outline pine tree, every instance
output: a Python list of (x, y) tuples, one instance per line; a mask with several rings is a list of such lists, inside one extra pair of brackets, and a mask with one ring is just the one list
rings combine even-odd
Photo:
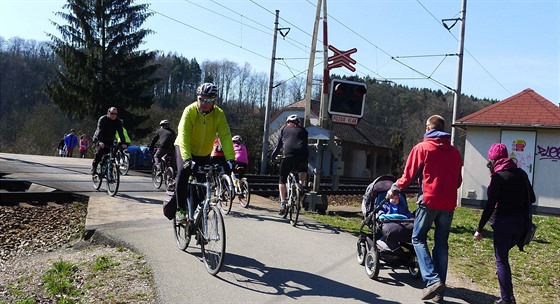
[(146, 118), (132, 114), (137, 109), (148, 109), (153, 103), (153, 95), (149, 90), (159, 81), (152, 76), (159, 66), (152, 63), (157, 53), (137, 50), (145, 37), (153, 32), (148, 29), (142, 29), (141, 25), (154, 13), (147, 12), (149, 4), (135, 5), (133, 0), (69, 0), (62, 8), (68, 11), (55, 13), (69, 23), (64, 25), (52, 22), (61, 34), (60, 38), (52, 34), (47, 34), (51, 40), (50, 45), (60, 61), (56, 74), (56, 78), (48, 84), (45, 91), (51, 100), (64, 112), (75, 118), (90, 117), (96, 119), (105, 113), (109, 107), (116, 106), (128, 129), (133, 128)]

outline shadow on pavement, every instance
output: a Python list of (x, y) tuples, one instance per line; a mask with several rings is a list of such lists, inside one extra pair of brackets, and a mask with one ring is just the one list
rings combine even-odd
[(220, 276), (222, 280), (238, 287), (251, 290), (255, 292), (273, 295), (284, 295), (296, 300), (303, 297), (325, 296), (343, 299), (355, 299), (367, 303), (378, 303), (387, 304), (399, 302), (384, 300), (380, 299), (377, 294), (345, 284), (311, 273), (294, 270), (269, 267), (254, 259), (233, 254), (227, 254), (227, 263), (222, 270), (224, 273), (228, 272), (232, 273), (235, 280), (227, 280)]
[[(342, 230), (315, 221), (311, 221), (300, 214), (298, 221), (294, 229), (299, 229), (321, 233), (336, 234), (340, 234)], [(227, 216), (233, 217), (253, 220), (260, 221), (271, 221), (275, 222), (284, 223), (287, 225), (291, 225), (288, 219), (284, 219), (276, 213), (272, 216), (264, 215), (266, 216), (235, 211), (231, 211)], [(250, 208), (254, 210), (266, 211), (270, 211), (270, 209), (263, 208), (257, 207)]]

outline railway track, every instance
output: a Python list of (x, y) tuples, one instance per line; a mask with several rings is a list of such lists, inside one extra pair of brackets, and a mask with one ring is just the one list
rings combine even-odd
[[(373, 180), (368, 178), (347, 178), (341, 177), (339, 180), (339, 185), (338, 190), (332, 190), (332, 186), (333, 182), (331, 177), (325, 177), (321, 179), (318, 194), (333, 195), (363, 195), (367, 187)], [(248, 181), (251, 189), (252, 193), (262, 196), (269, 197), (278, 197), (278, 175), (246, 175)], [(413, 193), (417, 191), (417, 187), (411, 187), (406, 193)]]

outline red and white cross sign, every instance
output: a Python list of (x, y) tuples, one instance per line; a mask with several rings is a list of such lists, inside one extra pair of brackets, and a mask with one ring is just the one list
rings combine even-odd
[(329, 44), (329, 50), (333, 51), (334, 55), (327, 58), (329, 62), (332, 62), (327, 65), (327, 69), (331, 69), (343, 66), (349, 69), (350, 71), (354, 72), (357, 70), (350, 64), (356, 64), (356, 61), (349, 56), (357, 51), (356, 47), (346, 51), (341, 51)]

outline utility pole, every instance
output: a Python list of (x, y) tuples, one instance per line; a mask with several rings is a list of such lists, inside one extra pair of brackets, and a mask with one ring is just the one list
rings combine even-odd
[(270, 125), (269, 127), (271, 113), (272, 101), (272, 92), (273, 88), (274, 74), (276, 55), (276, 48), (278, 27), (279, 11), (280, 10), (276, 10), (275, 13), (274, 31), (273, 38), (273, 44), (271, 62), (269, 81), (268, 90), (267, 102), (265, 112), (264, 128), (263, 135), (262, 150), (260, 170), (260, 174), (262, 175), (266, 174), (267, 164), (268, 147), (269, 131)]
[(305, 108), (304, 126), (306, 127), (310, 125), (311, 105), (312, 86), (313, 76), (313, 71), (315, 56), (317, 40), (318, 30), (321, 10), (322, 0), (317, 0), (317, 6), (316, 15), (315, 19), (311, 45), (310, 58), (308, 66), (306, 82)]
[[(460, 104), (462, 81), (463, 60), (464, 54), (464, 40), (465, 30), (466, 14), (467, 0), (462, 0), (461, 23), (459, 42), (458, 59), (457, 75), (456, 84), (456, 89), (454, 98), (452, 123), (455, 123), (460, 113)], [(451, 133), (451, 137), (452, 145), (457, 146), (458, 141), (456, 132), (457, 128), (452, 127)]]
[[(329, 70), (327, 66), (328, 62), (328, 41), (327, 18), (327, 0), (324, 0), (322, 4), (323, 6), (323, 54), (324, 58), (323, 63), (323, 79), (319, 115), (319, 125), (322, 129), (326, 126), (327, 108), (329, 88)], [(319, 191), (322, 172), (323, 154), (323, 144), (321, 140), (317, 140), (316, 147), (317, 145), (317, 156), (312, 190), (315, 192)]]

